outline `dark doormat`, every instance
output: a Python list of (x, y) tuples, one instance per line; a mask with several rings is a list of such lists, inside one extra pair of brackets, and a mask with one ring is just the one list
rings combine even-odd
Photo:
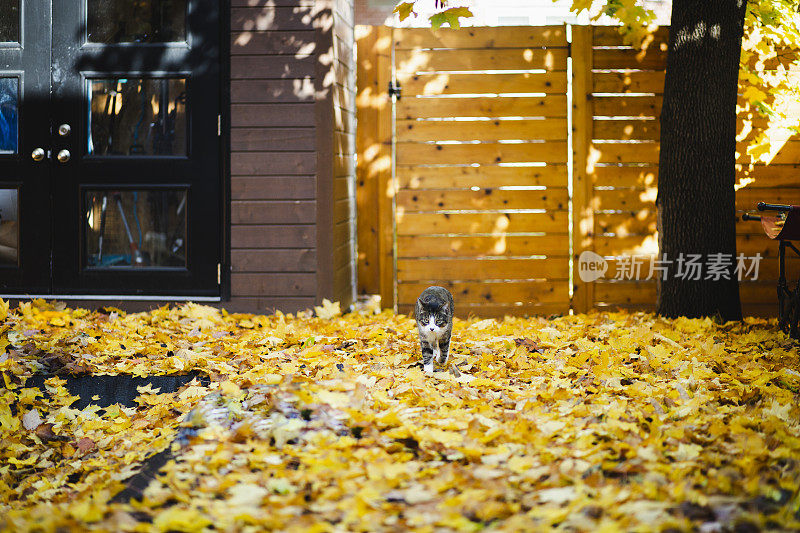
[[(82, 409), (91, 404), (107, 407), (113, 404), (118, 403), (126, 407), (136, 407), (135, 399), (139, 396), (137, 388), (149, 385), (154, 388), (159, 388), (161, 393), (175, 392), (182, 386), (196, 378), (205, 385), (209, 384), (209, 379), (206, 374), (196, 371), (185, 374), (158, 375), (142, 377), (123, 374), (115, 375), (96, 375), (88, 374), (74, 375), (70, 374), (57, 376), (66, 380), (66, 388), (73, 395), (80, 397), (72, 404), (71, 408)], [(38, 388), (45, 392), (44, 381), (53, 376), (42, 374), (36, 374), (27, 380), (26, 386)], [(100, 398), (96, 400), (91, 400), (96, 394)]]
[[(160, 375), (142, 377), (122, 374), (118, 375), (93, 375), (89, 374), (77, 375), (66, 374), (57, 376), (66, 380), (66, 388), (71, 394), (80, 397), (70, 407), (82, 409), (91, 404), (107, 407), (117, 403), (127, 407), (136, 407), (135, 399), (139, 396), (137, 388), (149, 385), (153, 388), (159, 388), (161, 393), (175, 392), (182, 386), (197, 378), (203, 385), (208, 385), (210, 381), (206, 374), (195, 370), (186, 374)], [(133, 499), (141, 500), (143, 492), (162, 467), (174, 456), (170, 446), (151, 455), (143, 461), (140, 470), (125, 482), (125, 488), (111, 498), (110, 502), (127, 502)], [(37, 387), (47, 394), (44, 384), (45, 380), (54, 375), (36, 374), (27, 380), (26, 387)], [(141, 521), (148, 521), (148, 517), (140, 516)], [(91, 400), (94, 395), (98, 396), (98, 400)]]

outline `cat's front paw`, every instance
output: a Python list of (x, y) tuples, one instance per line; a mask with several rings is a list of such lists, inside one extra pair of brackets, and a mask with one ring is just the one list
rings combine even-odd
[(447, 355), (436, 357), (436, 363), (440, 365), (441, 366), (446, 366), (447, 363), (449, 358), (449, 354), (445, 354)]
[(433, 362), (429, 362), (431, 363), (424, 364), (423, 368), (425, 373), (433, 373), (434, 369)]

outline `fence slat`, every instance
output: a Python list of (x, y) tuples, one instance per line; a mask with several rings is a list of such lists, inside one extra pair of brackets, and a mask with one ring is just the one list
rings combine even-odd
[(658, 164), (660, 144), (653, 142), (646, 142), (633, 144), (629, 143), (623, 143), (605, 142), (605, 143), (593, 143), (593, 159), (598, 163), (641, 163)]
[(617, 256), (647, 254), (657, 254), (658, 250), (657, 243), (653, 234), (648, 235), (616, 236), (610, 236), (598, 235), (594, 237), (595, 252), (603, 256)]
[(656, 281), (624, 282), (613, 282), (597, 281), (595, 284), (595, 298), (597, 303), (602, 303), (611, 304), (617, 306), (648, 306), (653, 307), (656, 302)]
[(565, 233), (568, 222), (568, 211), (554, 211), (541, 213), (397, 213), (397, 231), (399, 235), (454, 234), (490, 234), (497, 231), (505, 231), (511, 233), (530, 232), (532, 227), (541, 232), (548, 232)]
[(405, 143), (397, 143), (396, 148), (397, 158), (406, 164), (419, 165), (438, 164), (436, 165), (461, 164), (467, 161), (473, 164), (490, 164), (546, 162), (556, 164), (567, 164), (567, 141), (550, 141), (548, 142), (504, 144), (499, 143), (459, 144)]
[(761, 164), (757, 165), (737, 164), (737, 177), (753, 179), (762, 187), (770, 187), (797, 186), (798, 180), (798, 176), (800, 176), (800, 165), (796, 164), (792, 165), (788, 165), (766, 166)]
[(664, 71), (631, 71), (627, 72), (597, 72), (593, 73), (593, 93), (654, 93), (659, 94), (663, 93), (665, 75)]
[(476, 73), (444, 73), (401, 75), (399, 77), (404, 95), (422, 95), (433, 96), (438, 95), (471, 94), (542, 93), (565, 94), (567, 89), (565, 76), (559, 72), (496, 74), (488, 76), (483, 72)]
[[(377, 202), (378, 190), (378, 173), (375, 164), (379, 150), (377, 126), (381, 101), (374, 93), (380, 90), (378, 86), (376, 41), (378, 31), (376, 27), (361, 26), (359, 30), (359, 36), (356, 42), (358, 58), (356, 76), (358, 97), (357, 114), (357, 146), (358, 158), (356, 170), (357, 174), (356, 199), (358, 217), (357, 226), (357, 243), (358, 251), (357, 274), (358, 294), (379, 294), (381, 290), (379, 269), (380, 255), (377, 236), (379, 231), (378, 210), (370, 207)], [(377, 154), (368, 160), (366, 150), (374, 150)], [(362, 61), (366, 57), (371, 57), (372, 61)], [(363, 96), (368, 96), (369, 102), (365, 102)]]
[(567, 168), (563, 165), (555, 165), (524, 167), (525, 166), (506, 167), (487, 165), (482, 165), (477, 167), (467, 166), (434, 167), (402, 166), (396, 167), (396, 175), (399, 189), (433, 189), (464, 188), (476, 186), (480, 188), (510, 186), (528, 186), (567, 187)]
[(423, 98), (403, 98), (396, 104), (396, 115), (398, 119), (440, 118), (465, 117), (566, 117), (566, 95), (551, 95), (542, 97), (493, 97), (433, 99)]
[(663, 101), (663, 97), (659, 96), (595, 96), (592, 100), (594, 116), (613, 117), (659, 117)]
[[(524, 282), (486, 283), (483, 284), (449, 283), (445, 285), (453, 294), (456, 301), (456, 310), (462, 304), (476, 303), (485, 304), (512, 303), (533, 304), (559, 303), (564, 301), (564, 294), (568, 293), (569, 283), (565, 281), (553, 281), (531, 282)], [(401, 283), (398, 287), (398, 301), (403, 302), (413, 302), (426, 287), (425, 283)]]
[(391, 53), (390, 46), (393, 29), (383, 26), (378, 33), (376, 44), (378, 55), (377, 70), (378, 74), (376, 94), (380, 95), (381, 102), (380, 113), (378, 117), (378, 139), (381, 153), (376, 161), (379, 174), (379, 185), (377, 203), (380, 226), (379, 235), (379, 250), (381, 259), (379, 264), (381, 304), (384, 308), (396, 306), (395, 292), (394, 219), (395, 208), (393, 198), (394, 185), (391, 167), (391, 146), (393, 131), (391, 108), (391, 99), (388, 93), (388, 88), (391, 77)]
[(566, 118), (551, 118), (538, 120), (464, 120), (454, 121), (450, 120), (434, 121), (404, 120), (398, 121), (396, 125), (397, 142), (444, 141), (474, 141), (523, 140), (566, 140), (568, 135)]
[(644, 210), (634, 213), (630, 212), (622, 213), (595, 213), (594, 217), (596, 234), (600, 234), (609, 233), (621, 236), (634, 235), (647, 235), (656, 233), (656, 220), (655, 207), (648, 210)]
[(593, 62), (592, 37), (591, 27), (574, 26), (572, 36), (573, 69), (572, 74), (573, 100), (572, 118), (573, 122), (573, 229), (573, 275), (574, 291), (572, 301), (573, 308), (578, 312), (586, 312), (592, 307), (594, 299), (594, 284), (580, 281), (579, 258), (582, 253), (593, 249), (593, 217), (592, 198), (593, 186), (589, 171), (588, 153), (591, 148), (592, 115), (591, 92), (591, 81)]
[(468, 235), (446, 236), (399, 236), (397, 240), (398, 258), (412, 257), (475, 257), (526, 256), (540, 255), (553, 256), (569, 256), (569, 236), (552, 234), (537, 236), (517, 235), (501, 232), (496, 235), (488, 236), (472, 236)]
[[(564, 301), (553, 304), (511, 304), (507, 305), (503, 304), (471, 304), (461, 303), (456, 306), (456, 316), (460, 318), (480, 317), (483, 318), (496, 318), (501, 319), (507, 316), (515, 317), (532, 316), (560, 316), (569, 313), (569, 299), (565, 297)], [(412, 303), (398, 305), (398, 311), (413, 317), (414, 307), (413, 301)]]
[(658, 173), (658, 169), (657, 165), (645, 166), (618, 166), (595, 166), (591, 173), (591, 178), (596, 185), (607, 186), (639, 188), (654, 187), (657, 185)]
[(658, 47), (651, 47), (645, 50), (627, 49), (595, 49), (593, 63), (595, 69), (637, 69), (664, 70), (666, 67), (666, 50), (662, 50)]
[[(620, 32), (621, 28), (617, 26), (600, 25), (591, 27), (593, 42), (594, 46), (626, 46), (622, 33)], [(645, 41), (652, 47), (657, 47), (666, 46), (669, 35), (669, 26), (662, 26), (649, 34)]]
[(601, 210), (607, 210), (638, 212), (644, 209), (655, 210), (655, 202), (656, 190), (653, 188), (649, 190), (633, 189), (615, 189), (596, 190), (594, 200), (596, 209)]
[[(800, 204), (800, 188), (763, 189), (754, 187), (757, 183), (752, 186), (747, 186), (736, 191), (736, 210), (754, 210), (758, 201), (765, 201), (770, 203), (787, 204), (795, 205)], [(800, 178), (795, 185), (800, 185)]]
[(357, 149), (358, 153), (356, 198), (358, 213), (358, 293), (377, 293), (381, 295), (382, 307), (394, 307), (394, 214), (391, 157), (392, 128), (391, 119), (391, 104), (387, 90), (391, 71), (390, 57), (391, 27), (361, 27), (358, 32), (361, 36), (357, 39), (357, 52), (360, 58), (371, 57), (372, 61), (358, 61), (357, 76), (358, 93), (357, 118)]
[(407, 75), (421, 72), (442, 71), (456, 71), (473, 70), (477, 71), (498, 70), (531, 70), (566, 71), (568, 52), (566, 48), (523, 48), (518, 49), (493, 49), (447, 50), (395, 50), (395, 62), (397, 71)]
[(594, 139), (603, 140), (645, 140), (660, 141), (660, 121), (656, 119), (644, 120), (618, 119), (594, 121), (592, 135)]
[(398, 190), (396, 201), (398, 209), (408, 212), (421, 211), (458, 210), (478, 210), (493, 211), (527, 209), (567, 210), (569, 198), (567, 188), (554, 188), (543, 190), (505, 190), (485, 189), (476, 191), (470, 190)]
[(397, 265), (398, 282), (413, 281), (420, 281), (455, 280), (484, 282), (488, 280), (524, 280), (528, 279), (565, 280), (569, 278), (569, 265), (568, 258), (542, 259), (483, 259), (465, 258), (431, 259), (420, 258), (398, 260)]
[(431, 48), (504, 48), (567, 46), (565, 26), (532, 27), (528, 26), (511, 27), (483, 27), (463, 28), (456, 30), (443, 28), (433, 31), (428, 29), (406, 28), (395, 29), (393, 37), (396, 49)]

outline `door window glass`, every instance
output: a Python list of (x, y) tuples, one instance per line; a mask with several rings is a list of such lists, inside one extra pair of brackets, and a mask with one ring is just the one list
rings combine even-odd
[(146, 79), (120, 78), (116, 79), (88, 79), (89, 111), (88, 153), (100, 156), (183, 156), (187, 155), (186, 128), (186, 78), (152, 78)]
[(0, 77), (0, 154), (12, 154), (17, 152), (18, 144), (18, 78), (14, 77)]
[(0, 0), (0, 42), (19, 42), (20, 38), (20, 0)]
[(118, 43), (151, 43), (180, 42), (186, 40), (186, 0), (87, 0), (87, 38), (89, 42), (109, 44)]
[(0, 188), (0, 265), (18, 265), (19, 252), (18, 247), (19, 239), (19, 233), (18, 220), (19, 216), (18, 191), (16, 188)]
[(186, 267), (186, 229), (187, 195), (185, 189), (160, 190), (141, 189), (120, 191), (106, 190), (89, 190), (85, 192), (85, 263), (88, 267), (109, 268)]

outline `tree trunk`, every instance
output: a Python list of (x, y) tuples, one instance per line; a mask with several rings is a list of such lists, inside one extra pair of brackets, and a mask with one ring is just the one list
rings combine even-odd
[[(658, 314), (669, 317), (719, 316), (724, 320), (741, 320), (741, 310), (736, 268), (735, 209), (735, 148), (737, 85), (746, 0), (673, 0), (663, 104), (661, 115), (661, 144), (657, 206), (660, 255), (667, 269), (659, 287)], [(702, 267), (700, 280), (686, 275), (688, 254), (699, 254)], [(724, 265), (728, 260), (730, 265), (723, 268), (728, 278), (715, 280), (708, 267), (711, 262)]]

